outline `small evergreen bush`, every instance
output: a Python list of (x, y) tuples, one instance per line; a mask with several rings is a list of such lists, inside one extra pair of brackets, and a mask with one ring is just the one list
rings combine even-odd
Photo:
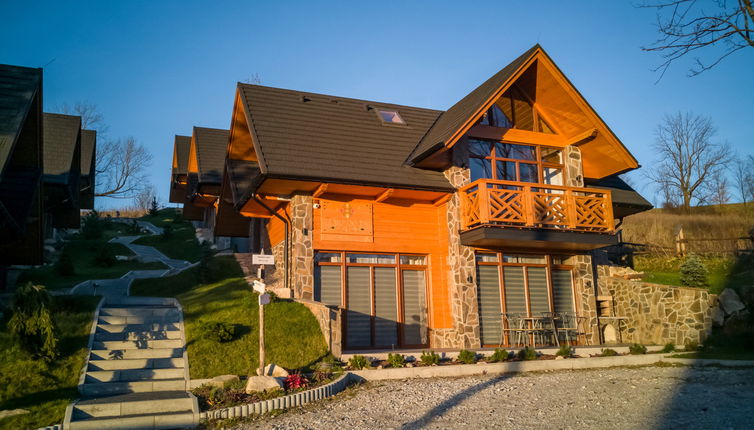
[(141, 229), (135, 219), (134, 219), (129, 223), (127, 225), (126, 232), (127, 234), (136, 235), (141, 234)]
[(476, 363), (477, 359), (475, 353), (469, 350), (464, 349), (459, 352), (458, 358), (457, 356), (457, 361), (466, 364), (472, 364)]
[(58, 349), (59, 339), (56, 325), (51, 312), (52, 299), (45, 287), (29, 283), (17, 289), (13, 296), (12, 315), (7, 325), (9, 331), (23, 349), (32, 354), (47, 360), (55, 359), (58, 355)]
[(668, 353), (673, 352), (675, 351), (675, 347), (674, 343), (670, 342), (666, 344), (665, 345), (661, 351), (663, 353)]
[(163, 228), (162, 234), (161, 235), (162, 239), (166, 240), (170, 240), (173, 236), (173, 227), (170, 225), (165, 225)]
[(349, 359), (348, 364), (352, 369), (358, 370), (370, 367), (370, 364), (366, 357), (362, 355), (354, 355)]
[(420, 357), (420, 362), (425, 365), (429, 366), (431, 365), (435, 365), (439, 363), (440, 357), (438, 354), (432, 351), (427, 351), (429, 352), (422, 352), (421, 356)]
[(221, 343), (232, 341), (235, 337), (236, 331), (235, 325), (223, 322), (210, 321), (202, 323), (199, 330), (204, 338)]
[(156, 197), (153, 197), (150, 205), (149, 212), (148, 210), (149, 214), (153, 216), (158, 214), (159, 208), (158, 203)]
[(601, 356), (604, 357), (609, 357), (618, 356), (619, 354), (613, 349), (607, 348), (601, 350)]
[(632, 355), (639, 355), (646, 354), (647, 350), (646, 346), (643, 345), (638, 343), (635, 343), (629, 346), (629, 353)]
[(528, 346), (521, 350), (517, 353), (517, 357), (521, 360), (534, 360), (538, 357), (537, 356), (535, 349), (531, 348)]
[(63, 276), (71, 276), (75, 274), (75, 269), (73, 261), (69, 253), (65, 250), (63, 250), (54, 266), (55, 272)]
[(92, 211), (83, 218), (81, 229), (81, 233), (84, 239), (92, 240), (93, 239), (98, 239), (102, 237), (104, 230), (106, 226), (106, 221), (100, 218), (96, 211)]
[(496, 348), (491, 356), (490, 355), (489, 361), (492, 362), (502, 362), (508, 360), (509, 356), (509, 352), (507, 350), (499, 348)]
[(401, 368), (405, 367), (406, 361), (404, 356), (400, 354), (396, 354), (390, 353), (388, 354), (388, 358), (387, 360), (389, 365), (394, 368)]
[(118, 262), (113, 251), (108, 245), (103, 245), (98, 248), (93, 261), (96, 266), (103, 267), (110, 267), (114, 266)]
[(201, 255), (200, 260), (198, 265), (198, 269), (200, 281), (204, 284), (209, 283), (213, 281), (213, 274), (209, 263), (211, 261), (213, 254), (211, 246), (207, 241), (201, 243)]
[(700, 258), (693, 254), (689, 254), (680, 266), (680, 282), (682, 286), (699, 287), (708, 287), (709, 285), (708, 276), (709, 274), (707, 269)]
[(575, 350), (572, 346), (568, 345), (561, 345), (559, 349), (556, 353), (556, 356), (569, 357), (573, 356), (575, 354)]

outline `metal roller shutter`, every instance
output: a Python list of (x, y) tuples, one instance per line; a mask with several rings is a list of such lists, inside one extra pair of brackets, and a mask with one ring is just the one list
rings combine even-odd
[(559, 313), (566, 312), (574, 313), (571, 270), (563, 270), (553, 269), (551, 277), (552, 277), (553, 297), (554, 311)]
[(505, 294), (506, 313), (512, 313), (526, 315), (527, 313), (523, 267), (504, 267), (503, 270)]
[(541, 316), (543, 312), (550, 312), (549, 302), (547, 280), (546, 269), (543, 267), (529, 267), (527, 270), (529, 290), (530, 308), (532, 316)]
[(484, 345), (495, 344), (499, 344), (501, 339), (501, 315), (500, 292), (499, 277), (498, 266), (489, 266), (479, 265), (477, 268), (478, 292), (478, 305), (479, 311), (481, 343)]
[(409, 345), (423, 345), (427, 344), (427, 316), (425, 290), (425, 272), (416, 270), (402, 270), (404, 311), (403, 343)]
[(375, 342), (376, 346), (382, 346), (391, 347), (398, 344), (397, 331), (397, 315), (396, 272), (396, 268), (374, 267), (375, 313)]
[(356, 347), (360, 346), (367, 347), (371, 345), (371, 304), (370, 271), (370, 267), (347, 267), (347, 297), (346, 344), (350, 347)]
[(315, 300), (328, 305), (341, 306), (341, 297), (342, 279), (340, 266), (316, 266), (315, 271)]

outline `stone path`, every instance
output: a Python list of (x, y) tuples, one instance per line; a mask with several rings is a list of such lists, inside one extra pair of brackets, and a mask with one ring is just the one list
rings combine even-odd
[(369, 383), (361, 387), (349, 390), (329, 401), (291, 411), (276, 417), (267, 417), (234, 426), (234, 429), (332, 429), (338, 428), (361, 429), (475, 429), (479, 428), (532, 429), (713, 429), (751, 429), (754, 415), (754, 369), (744, 369), (684, 367), (641, 367), (533, 373), (529, 374), (436, 379), (412, 379)]

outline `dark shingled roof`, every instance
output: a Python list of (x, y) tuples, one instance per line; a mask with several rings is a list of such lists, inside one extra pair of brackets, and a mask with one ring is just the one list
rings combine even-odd
[(542, 49), (538, 43), (464, 97), (441, 115), (436, 122), (416, 146), (407, 161), (412, 162), (417, 162), (443, 146), (450, 137), (490, 98), (508, 80), (512, 77), (515, 73), (534, 53), (538, 49)]
[(195, 140), (197, 161), (198, 165), (198, 181), (201, 183), (208, 183), (221, 184), (225, 159), (229, 137), (229, 130), (216, 129), (212, 128), (194, 127), (193, 131)]
[(188, 163), (191, 141), (191, 136), (187, 136), (175, 135), (174, 146), (176, 153), (178, 166), (173, 170), (172, 174), (175, 175), (184, 174), (184, 175), (188, 173)]
[(44, 172), (46, 181), (59, 179), (65, 182), (72, 166), (77, 143), (79, 141), (81, 126), (81, 118), (77, 116), (58, 114), (44, 113), (43, 119), (44, 139)]
[(0, 65), (0, 174), (4, 170), (28, 112), (31, 107), (36, 92), (40, 90), (42, 78), (42, 69), (37, 69), (7, 65)]
[[(442, 173), (404, 166), (404, 159), (440, 115), (442, 111), (370, 101), (238, 83), (240, 95), (249, 115), (249, 125), (258, 148), (262, 171), (269, 177), (286, 178), (341, 183), (448, 191), (453, 189)], [(406, 125), (383, 124), (377, 113), (377, 109), (397, 111)]]
[(94, 173), (92, 169), (94, 163), (94, 159), (96, 148), (96, 131), (92, 130), (81, 130), (81, 175), (84, 176), (84, 175), (93, 177)]
[(598, 179), (585, 178), (585, 186), (595, 188), (608, 190), (610, 191), (616, 217), (621, 218), (636, 213), (652, 209), (653, 205), (642, 196), (617, 175), (613, 175), (597, 180)]

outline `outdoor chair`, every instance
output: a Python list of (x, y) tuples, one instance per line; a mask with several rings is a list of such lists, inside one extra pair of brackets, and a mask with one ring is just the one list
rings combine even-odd
[(540, 336), (545, 338), (549, 341), (554, 340), (555, 345), (559, 347), (560, 346), (559, 335), (559, 328), (558, 326), (560, 317), (557, 313), (553, 312), (541, 312), (542, 318), (540, 321), (539, 332)]
[(528, 324), (523, 315), (514, 313), (502, 313), (502, 323), (503, 325), (501, 333), (501, 345), (504, 345), (505, 334), (508, 334), (509, 345), (514, 345), (513, 340), (515, 338), (515, 345), (527, 345), (529, 336), (535, 330), (529, 328)]

